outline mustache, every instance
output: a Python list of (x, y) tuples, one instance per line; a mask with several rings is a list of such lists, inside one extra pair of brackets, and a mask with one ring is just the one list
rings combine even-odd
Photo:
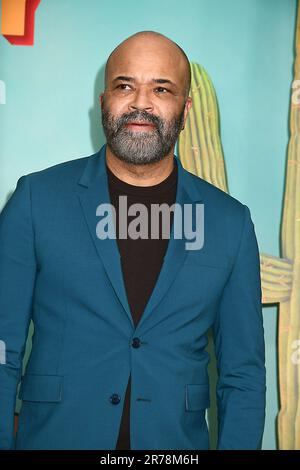
[(157, 128), (160, 129), (163, 125), (163, 124), (162, 120), (158, 117), (148, 113), (144, 111), (136, 111), (127, 114), (123, 114), (118, 120), (117, 130), (118, 130), (122, 127), (130, 122), (146, 122), (152, 124)]

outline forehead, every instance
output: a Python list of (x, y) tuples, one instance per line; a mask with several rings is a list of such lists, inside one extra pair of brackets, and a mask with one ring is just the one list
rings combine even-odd
[(143, 42), (124, 45), (118, 48), (112, 55), (107, 66), (107, 78), (109, 82), (119, 75), (133, 76), (138, 80), (145, 81), (152, 80), (153, 77), (161, 78), (159, 77), (167, 78), (179, 85), (184, 81), (186, 72), (183, 59), (181, 55), (173, 45), (163, 44), (147, 44), (144, 40)]

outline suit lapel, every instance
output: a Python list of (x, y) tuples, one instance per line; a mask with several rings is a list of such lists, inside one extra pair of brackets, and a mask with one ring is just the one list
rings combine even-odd
[(110, 238), (102, 239), (98, 238), (96, 231), (96, 226), (100, 219), (96, 214), (96, 210), (99, 204), (106, 204), (111, 203), (110, 199), (106, 169), (105, 150), (105, 144), (98, 153), (89, 157), (86, 167), (81, 177), (78, 182), (81, 186), (84, 186), (84, 190), (78, 194), (83, 212), (88, 226), (89, 231), (98, 254), (103, 264), (111, 284), (121, 303), (133, 327), (134, 325), (127, 298), (123, 277), (119, 250), (116, 238)]
[[(78, 182), (81, 187), (78, 196), (90, 233), (98, 254), (103, 264), (109, 279), (134, 329), (135, 328), (132, 317), (127, 297), (123, 276), (119, 251), (116, 238), (99, 239), (96, 232), (96, 228), (99, 218), (96, 214), (96, 210), (100, 203), (111, 203), (110, 199), (106, 167), (106, 145), (103, 145), (97, 154), (88, 157), (86, 167)], [(183, 227), (183, 212), (184, 204), (190, 204), (196, 201), (200, 201), (198, 192), (193, 185), (193, 177), (183, 168), (179, 158), (175, 155), (178, 167), (178, 175), (175, 210), (172, 228), (161, 270), (154, 288), (147, 303), (136, 329), (140, 333), (151, 321), (155, 321), (155, 316), (151, 314), (166, 294), (184, 261), (188, 252), (185, 246), (187, 241)], [(176, 228), (183, 233), (181, 238), (176, 238)]]
[[(158, 320), (154, 312), (172, 284), (186, 257), (188, 252), (185, 247), (186, 240), (182, 222), (183, 213), (181, 213), (184, 206), (184, 204), (191, 204), (192, 200), (184, 188), (182, 177), (183, 176), (181, 167), (178, 163), (178, 177), (175, 209), (173, 223), (171, 232), (163, 262), (157, 281), (139, 322), (138, 327), (139, 333), (147, 328), (154, 325), (155, 321)], [(183, 233), (181, 238), (176, 237), (176, 233)], [(177, 302), (175, 298), (173, 302)]]

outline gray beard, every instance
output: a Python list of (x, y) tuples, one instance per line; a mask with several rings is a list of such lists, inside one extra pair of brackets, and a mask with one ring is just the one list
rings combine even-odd
[[(184, 107), (179, 116), (174, 118), (167, 123), (159, 118), (142, 111), (135, 111), (129, 114), (124, 115), (117, 119), (114, 119), (109, 112), (102, 109), (102, 123), (107, 142), (112, 151), (120, 160), (137, 165), (154, 163), (162, 160), (165, 156), (169, 154), (172, 148), (175, 144), (182, 128), (184, 117)], [(142, 131), (134, 132), (124, 125), (132, 120), (136, 121), (140, 120), (149, 122), (155, 125), (155, 129), (150, 131)]]

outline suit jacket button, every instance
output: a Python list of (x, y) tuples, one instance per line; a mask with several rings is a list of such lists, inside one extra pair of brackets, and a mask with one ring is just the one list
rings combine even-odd
[(114, 394), (110, 396), (110, 400), (112, 404), (118, 404), (120, 402), (120, 398), (118, 394)]
[(141, 341), (140, 340), (140, 339), (136, 337), (134, 338), (133, 338), (132, 342), (132, 346), (135, 348), (139, 348), (140, 346)]

